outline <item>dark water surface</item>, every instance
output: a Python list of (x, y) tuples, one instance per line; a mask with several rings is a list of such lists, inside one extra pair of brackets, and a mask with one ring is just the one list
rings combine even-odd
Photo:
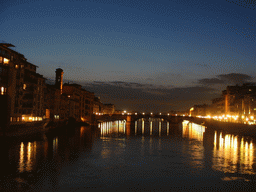
[(0, 191), (104, 191), (110, 189), (114, 191), (176, 191), (217, 191), (254, 191), (256, 178), (255, 159), (255, 143), (253, 138), (227, 134), (223, 132), (211, 130), (203, 126), (185, 121), (181, 124), (173, 124), (157, 119), (141, 120), (131, 123), (121, 121), (100, 123), (96, 129), (89, 127), (79, 127), (68, 130), (64, 130), (62, 134), (42, 136), (36, 139), (9, 141), (1, 141), (1, 160)]

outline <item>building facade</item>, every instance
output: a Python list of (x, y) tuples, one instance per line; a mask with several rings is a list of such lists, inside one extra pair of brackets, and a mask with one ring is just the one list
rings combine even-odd
[(43, 102), (45, 79), (42, 75), (36, 73), (37, 66), (33, 64), (28, 62), (26, 58), (21, 54), (11, 49), (10, 47), (15, 47), (11, 44), (5, 43), (1, 43), (0, 46), (0, 95), (6, 95), (6, 102), (8, 102), (8, 121), (11, 124), (18, 124), (27, 122), (38, 121), (42, 121), (45, 113)]

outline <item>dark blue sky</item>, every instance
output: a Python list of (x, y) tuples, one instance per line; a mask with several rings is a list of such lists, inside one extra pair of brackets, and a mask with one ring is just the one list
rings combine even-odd
[(15, 50), (23, 54), (31, 62), (39, 66), (38, 72), (48, 78), (54, 79), (54, 70), (60, 66), (64, 71), (64, 79), (85, 85), (88, 90), (93, 91), (105, 102), (111, 102), (116, 104), (117, 108), (131, 110), (166, 111), (172, 109), (176, 110), (189, 108), (195, 104), (209, 103), (211, 99), (220, 95), (222, 89), (231, 84), (254, 81), (255, 76), (256, 46), (255, 39), (256, 35), (255, 30), (255, 4), (242, 1), (210, 1), (196, 0), (192, 1), (176, 0), (139, 1), (135, 0), (110, 0), (84, 1), (68, 0), (64, 1), (42, 0), (30, 0), (24, 1), (12, 0), (7, 2), (1, 1), (0, 19), (0, 40), (16, 45)]

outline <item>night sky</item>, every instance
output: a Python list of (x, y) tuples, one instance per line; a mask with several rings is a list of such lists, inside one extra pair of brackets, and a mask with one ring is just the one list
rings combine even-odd
[(212, 99), (220, 96), (222, 91), (229, 85), (241, 84), (247, 82), (255, 82), (256, 47), (255, 38), (256, 2), (251, 0), (237, 1), (214, 0), (210, 1), (200, 0), (153, 0), (92, 0), (88, 1), (70, 0), (57, 1), (49, 0), (2, 0), (0, 4), (0, 40), (15, 45), (15, 50), (21, 53), (32, 63), (38, 66), (38, 73), (49, 79), (54, 79), (56, 68), (61, 67), (64, 71), (64, 80), (81, 84), (88, 90), (94, 92), (105, 103), (114, 103), (118, 109), (165, 112), (171, 110), (185, 110), (196, 104), (210, 104)]

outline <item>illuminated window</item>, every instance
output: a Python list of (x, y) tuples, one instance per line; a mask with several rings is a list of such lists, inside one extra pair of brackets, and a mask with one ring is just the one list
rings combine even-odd
[(10, 117), (10, 122), (12, 122), (12, 117)]
[(0, 92), (1, 95), (5, 95), (6, 93), (6, 88), (5, 87), (1, 87)]
[(251, 91), (251, 89), (248, 90)]
[(3, 61), (3, 58), (1, 56), (0, 58), (0, 63), (4, 62)]
[(26, 84), (23, 84), (23, 89), (26, 90)]
[(18, 69), (20, 67), (17, 65), (15, 65), (15, 68)]
[(9, 64), (9, 59), (5, 58), (4, 59), (4, 64)]

